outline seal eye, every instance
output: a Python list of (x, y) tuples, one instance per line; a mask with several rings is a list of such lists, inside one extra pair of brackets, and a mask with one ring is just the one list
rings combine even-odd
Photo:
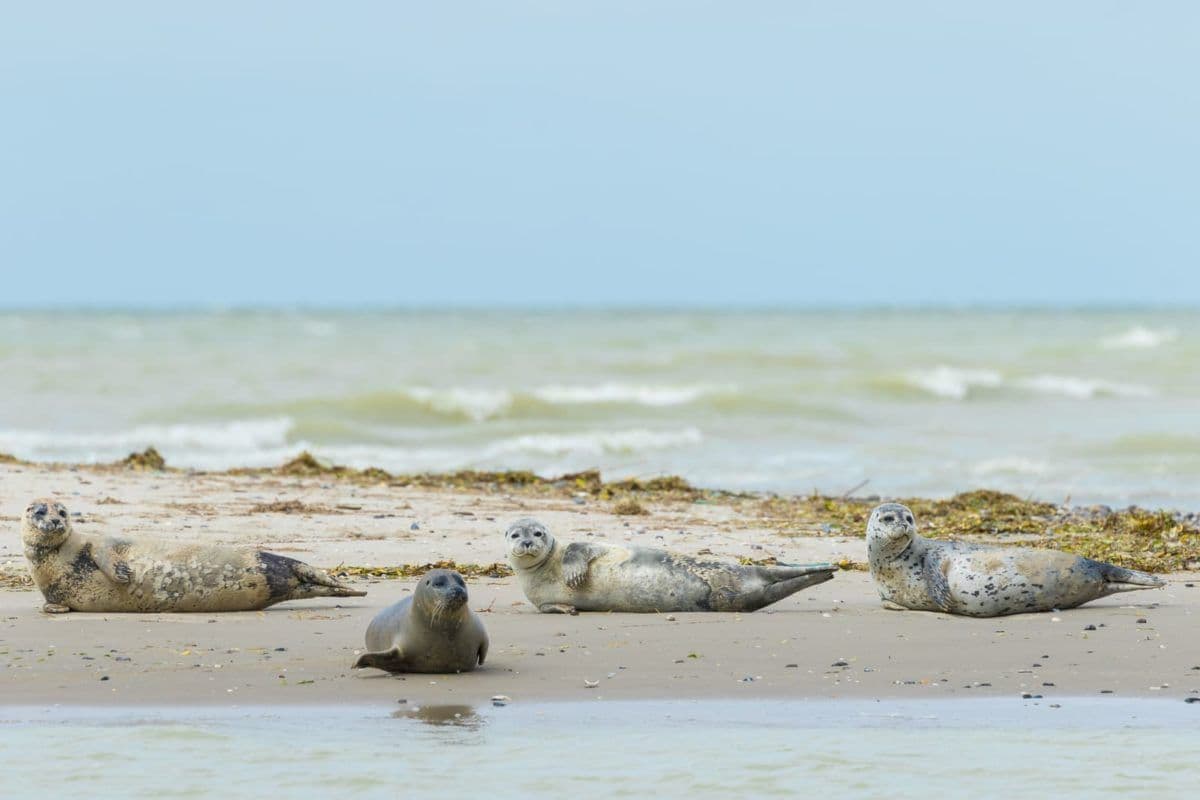
[(465, 584), (462, 578), (458, 576), (455, 576), (454, 580), (457, 585), (461, 587), (465, 586)]
[(515, 539), (519, 538), (519, 533), (515, 532), (511, 534), (510, 538)]
[(895, 517), (889, 513), (881, 518), (883, 522), (890, 523), (894, 521)]
[(544, 534), (540, 531), (534, 531), (534, 536), (538, 538), (542, 538)]
[(913, 524), (914, 523), (914, 519), (912, 515), (906, 515), (905, 519), (909, 524)]
[(433, 585), (440, 588), (445, 586), (445, 580), (440, 578), (432, 583)]

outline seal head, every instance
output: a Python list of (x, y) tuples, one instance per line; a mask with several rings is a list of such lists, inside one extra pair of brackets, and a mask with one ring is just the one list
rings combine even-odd
[(36, 550), (51, 550), (61, 546), (70, 534), (71, 528), (67, 511), (64, 505), (52, 499), (43, 499), (34, 500), (26, 509), (23, 517), (22, 536), (25, 545)]
[(886, 503), (875, 508), (869, 519), (867, 531), (868, 547), (873, 550), (883, 550), (891, 552), (899, 552), (909, 545), (916, 533), (915, 517), (908, 507), (898, 503)]
[(505, 534), (509, 559), (517, 569), (533, 569), (545, 562), (551, 555), (555, 547), (555, 539), (543, 524), (533, 518), (522, 518), (511, 524)]
[(414, 604), (427, 619), (430, 630), (453, 631), (461, 624), (463, 616), (460, 612), (467, 605), (468, 593), (462, 576), (456, 570), (436, 569), (427, 573), (421, 581), (414, 594)]

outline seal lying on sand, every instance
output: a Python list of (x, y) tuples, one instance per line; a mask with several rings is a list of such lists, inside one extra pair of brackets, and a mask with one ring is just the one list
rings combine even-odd
[(425, 574), (412, 595), (381, 611), (371, 622), (366, 633), (366, 645), (369, 651), (360, 656), (353, 668), (374, 667), (392, 672), (451, 673), (472, 671), (484, 662), (489, 644), (488, 636), (480, 619), (467, 605), (468, 595), (462, 575), (452, 570), (436, 569)]
[(934, 611), (977, 617), (986, 617), (1071, 608), (1113, 593), (1165, 586), (1165, 582), (1156, 576), (1057, 551), (1028, 548), (1003, 548), (967, 543), (930, 540), (917, 535), (913, 513), (904, 505), (889, 503), (874, 508), (868, 524), (867, 541), (870, 570), (885, 604), (907, 609)]
[(362, 596), (366, 594), (337, 582), (326, 572), (290, 558), (258, 550), (83, 535), (73, 530), (65, 507), (52, 499), (35, 500), (26, 510), (22, 522), (22, 538), (34, 581), (47, 601), (43, 609), (51, 614), (72, 611), (109, 612), (209, 612), (255, 610), (288, 600), (322, 597)]
[(528, 599), (544, 613), (575, 613), (580, 611), (655, 612), (682, 611), (755, 611), (805, 588), (832, 579), (836, 566), (829, 564), (761, 566), (749, 566), (702, 560), (661, 550), (594, 543), (576, 543), (560, 546), (544, 525), (528, 517), (512, 524), (505, 533), (508, 557)]

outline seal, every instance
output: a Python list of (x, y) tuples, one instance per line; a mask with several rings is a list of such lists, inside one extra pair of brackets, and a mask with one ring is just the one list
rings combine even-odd
[(370, 667), (393, 672), (434, 673), (455, 673), (471, 671), (483, 664), (488, 650), (489, 640), (481, 619), (467, 606), (468, 594), (463, 577), (456, 571), (435, 568), (423, 576), (414, 593), (380, 612), (369, 625), (366, 634), (367, 651), (352, 666), (356, 669)]
[(52, 614), (73, 611), (106, 612), (209, 612), (258, 610), (283, 601), (319, 597), (353, 597), (367, 594), (339, 583), (324, 571), (290, 558), (258, 550), (83, 535), (73, 530), (66, 507), (50, 498), (31, 502), (22, 518), (22, 538), (34, 581), (47, 601), (42, 610)]
[(753, 611), (778, 601), (802, 589), (831, 580), (837, 567), (831, 564), (752, 566), (700, 560), (663, 550), (596, 543), (573, 543), (561, 546), (542, 523), (526, 517), (513, 523), (505, 532), (508, 556), (527, 598), (544, 613), (575, 613), (582, 611), (651, 612), (688, 611)]
[(915, 520), (910, 508), (890, 502), (874, 508), (867, 526), (867, 543), (870, 571), (886, 607), (985, 617), (1071, 608), (1110, 594), (1165, 586), (1165, 582), (1156, 576), (1057, 551), (1029, 548), (1001, 548), (969, 543), (931, 540), (917, 535)]

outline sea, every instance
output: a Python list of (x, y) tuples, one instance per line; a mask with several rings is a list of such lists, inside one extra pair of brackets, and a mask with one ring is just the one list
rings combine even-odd
[(1200, 509), (1200, 312), (1185, 310), (1091, 310), (865, 309), (837, 311), (466, 310), (128, 312), (79, 310), (0, 312), (0, 452), (42, 462), (105, 463), (153, 445), (172, 466), (204, 470), (277, 465), (306, 449), (327, 462), (399, 472), (518, 469), (551, 476), (598, 467), (607, 479), (677, 474), (702, 487), (776, 492), (938, 497), (982, 487), (1055, 502)]
[(843, 798), (947, 797), (996, 798), (1180, 798), (1193, 796), (1200, 774), (1195, 755), (1200, 745), (1200, 705), (1175, 701), (1080, 698), (1035, 701), (1012, 698), (939, 701), (801, 700), (765, 702), (705, 700), (490, 705), (191, 708), (0, 708), (0, 754), (4, 761), (4, 797), (203, 798), (320, 797), (545, 798), (672, 797), (694, 798), (833, 796)]

